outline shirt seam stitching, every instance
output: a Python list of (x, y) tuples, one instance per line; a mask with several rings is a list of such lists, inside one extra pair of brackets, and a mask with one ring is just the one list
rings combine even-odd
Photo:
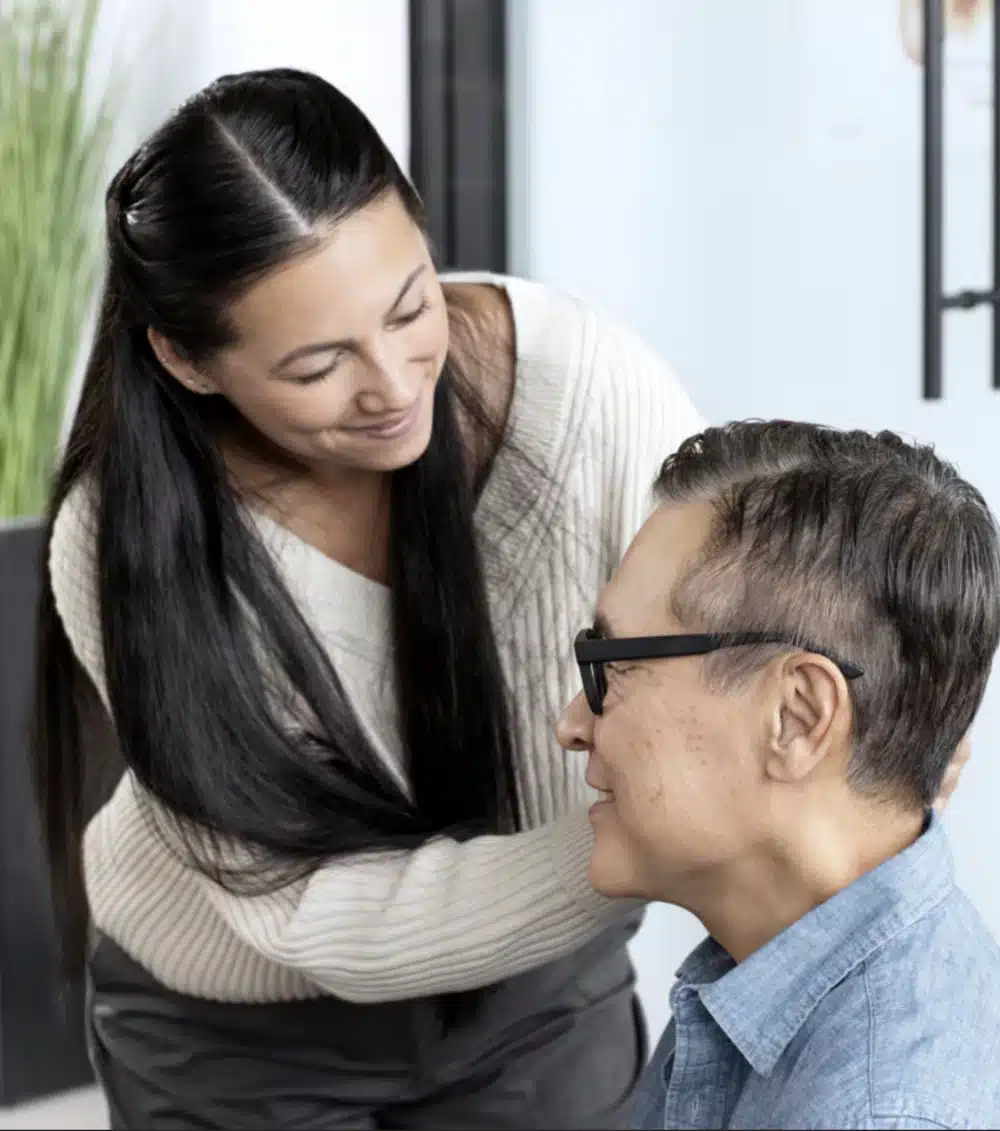
[(868, 1069), (867, 1074), (869, 1113), (873, 1123), (876, 1118), (875, 1107), (874, 1066), (875, 1025), (874, 1010), (869, 979), (870, 966), (867, 958), (862, 963), (862, 983), (866, 998), (868, 1019)]
[(943, 1131), (951, 1131), (951, 1125), (943, 1123), (920, 1114), (911, 1112), (887, 1112), (877, 1115), (873, 1114), (872, 1119), (873, 1123), (882, 1122), (889, 1120), (912, 1120), (927, 1124), (935, 1128), (939, 1128)]
[(874, 1008), (869, 978), (870, 968), (868, 960), (863, 963), (863, 983), (868, 1009), (869, 1040), (868, 1075), (869, 1101), (869, 1113), (873, 1125), (881, 1121), (910, 1119), (923, 1122), (945, 1131), (949, 1131), (949, 1125), (914, 1112), (888, 1111), (880, 1112), (876, 1110), (873, 1074), (875, 1057), (874, 1053), (875, 1025)]

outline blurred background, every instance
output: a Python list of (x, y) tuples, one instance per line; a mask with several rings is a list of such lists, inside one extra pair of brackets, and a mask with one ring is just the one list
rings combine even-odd
[[(85, 83), (88, 112), (111, 107), (105, 170), (112, 171), (176, 103), (221, 73), (280, 64), (310, 69), (332, 79), (364, 108), (424, 192), (444, 266), (505, 270), (566, 288), (628, 322), (672, 365), (709, 421), (776, 416), (873, 429), (887, 427), (934, 443), (1000, 509), (1000, 459), (996, 457), (1000, 393), (992, 389), (989, 308), (951, 312), (944, 317), (943, 397), (922, 397), (922, 0), (281, 0), (102, 0)], [(984, 0), (944, 0), (944, 289), (992, 289), (992, 4)], [(973, 734), (973, 758), (947, 815), (962, 883), (1000, 938), (994, 806), (1000, 794), (1000, 683), (995, 679)], [(702, 933), (683, 912), (653, 909), (633, 947), (652, 1032), (663, 1028), (674, 970)], [(87, 1089), (0, 1111), (0, 1127), (105, 1125), (99, 1097)], [(10, 888), (24, 874), (18, 846), (5, 834), (1, 997), (23, 963)], [(0, 366), (9, 346), (16, 253), (10, 209), (0, 208)], [(16, 805), (12, 764), (24, 756), (15, 725), (0, 728), (6, 816)], [(7, 1009), (0, 1044), (5, 1063), (24, 1032)], [(29, 501), (0, 521), (0, 535), (34, 518)], [(72, 403), (79, 361), (74, 357), (56, 398)], [(5, 149), (0, 139), (0, 198), (8, 193)], [(10, 613), (0, 606), (0, 642), (11, 640)], [(0, 429), (0, 468), (12, 448), (10, 432)], [(5, 393), (0, 367), (0, 415), (15, 411)], [(80, 312), (76, 340), (86, 337), (89, 308)], [(111, 82), (117, 101), (102, 103)]]

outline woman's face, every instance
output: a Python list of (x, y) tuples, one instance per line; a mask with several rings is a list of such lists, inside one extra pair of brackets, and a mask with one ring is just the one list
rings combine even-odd
[(434, 393), (448, 350), (448, 320), (443, 294), (423, 235), (394, 192), (337, 223), (319, 248), (269, 273), (242, 295), (230, 309), (238, 344), (224, 350), (191, 381), (210, 393), (224, 396), (260, 434), (313, 470), (324, 472), (340, 469), (390, 471), (418, 460), (428, 446), (432, 429)]

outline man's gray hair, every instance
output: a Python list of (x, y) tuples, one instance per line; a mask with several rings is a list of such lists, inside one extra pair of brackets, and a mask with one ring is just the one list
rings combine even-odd
[[(981, 494), (927, 446), (909, 444), (893, 433), (844, 432), (812, 424), (752, 421), (713, 428), (689, 439), (664, 463), (656, 484), (657, 497), (664, 502), (709, 501), (717, 512), (708, 542), (671, 595), (679, 621), (693, 631), (783, 631), (863, 667), (865, 675), (850, 684), (855, 716), (851, 781), (863, 791), (929, 807), (938, 793), (947, 764), (980, 705), (1000, 637), (1000, 550), (996, 523)], [(740, 680), (775, 656), (776, 647), (720, 651), (705, 667), (711, 681)]]

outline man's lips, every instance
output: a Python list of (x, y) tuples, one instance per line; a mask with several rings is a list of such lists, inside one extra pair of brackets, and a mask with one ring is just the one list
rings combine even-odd
[(603, 776), (597, 772), (595, 767), (589, 764), (585, 777), (586, 784), (592, 789), (598, 792), (602, 795), (601, 800), (609, 800), (613, 799), (614, 795), (613, 791), (606, 782)]

